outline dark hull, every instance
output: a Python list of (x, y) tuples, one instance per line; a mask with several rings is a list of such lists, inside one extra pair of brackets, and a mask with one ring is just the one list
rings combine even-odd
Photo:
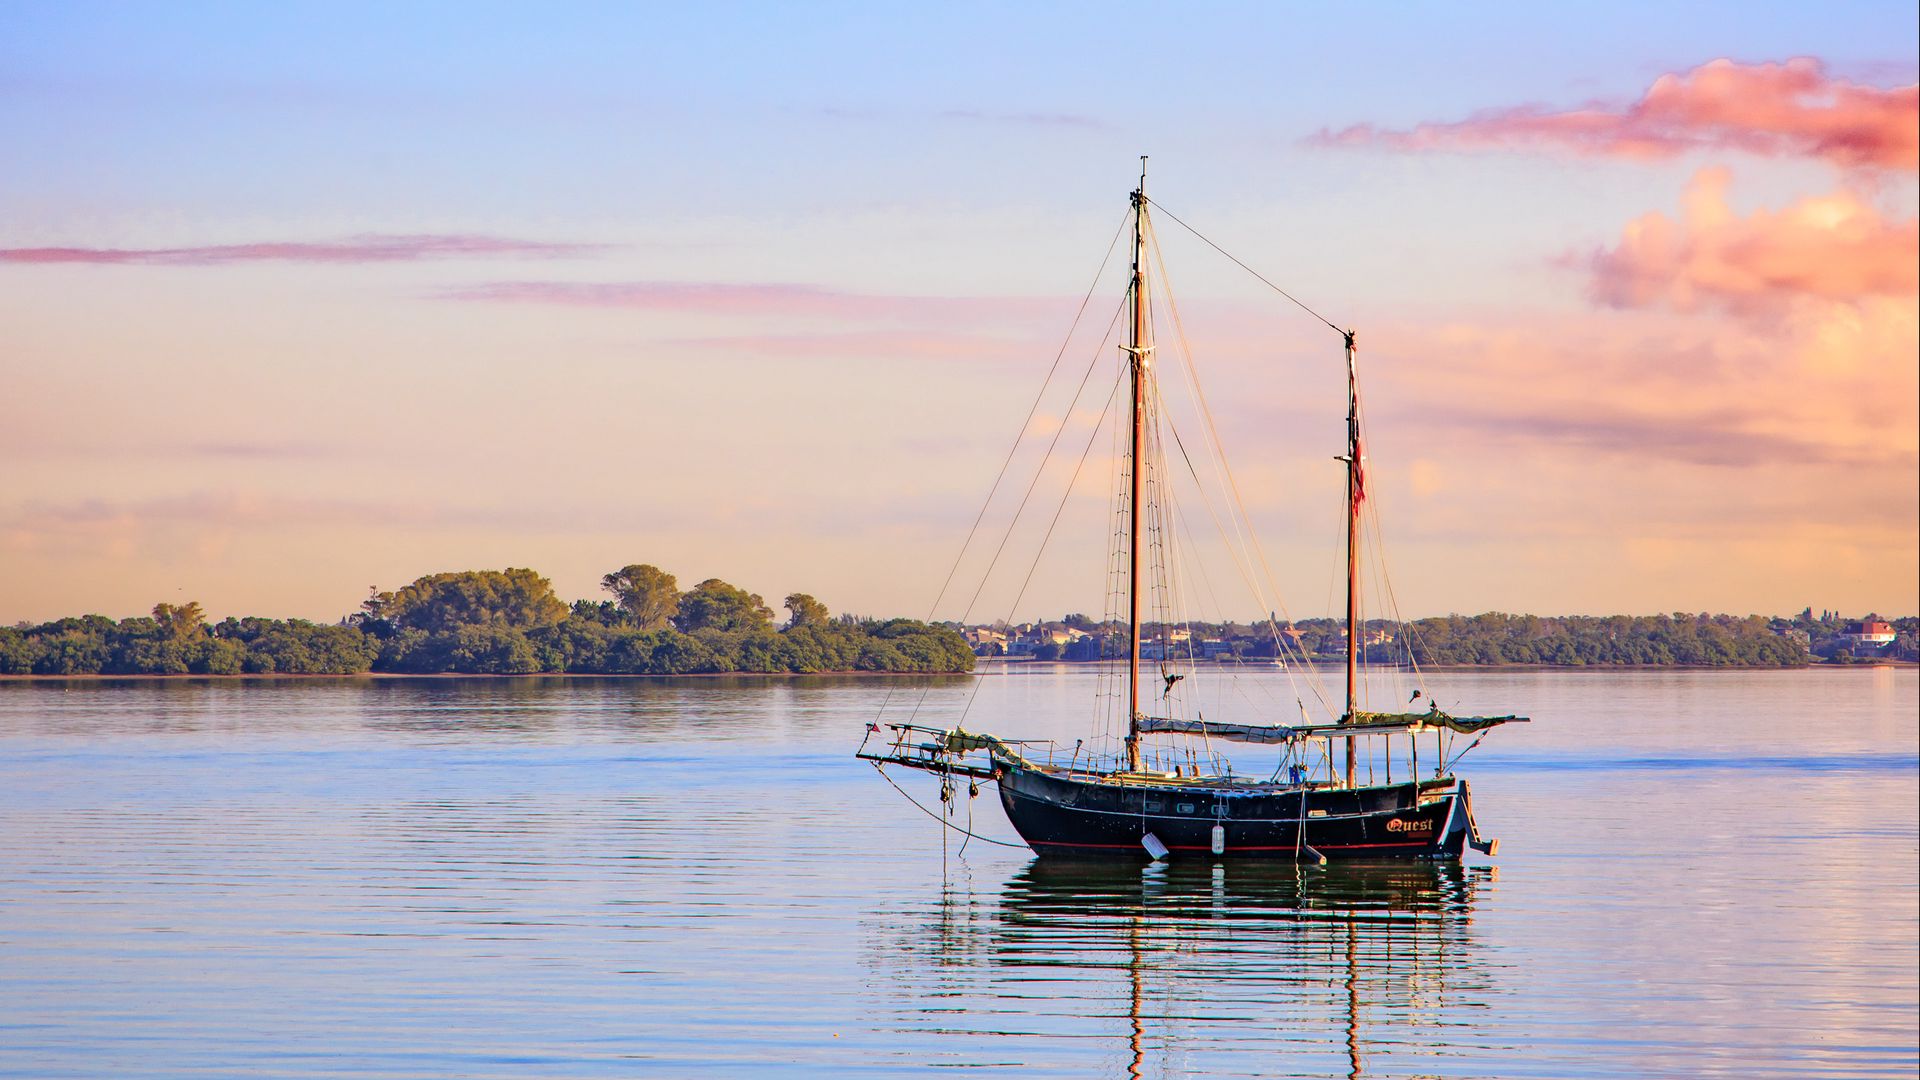
[[(1459, 858), (1468, 840), (1470, 816), (1462, 786), (1447, 781), (1334, 789), (1235, 784), (1117, 783), (1101, 777), (1070, 776), (1003, 761), (998, 781), (1002, 804), (1016, 831), (1039, 855), (1150, 859), (1143, 839), (1151, 833), (1173, 858), (1342, 859)], [(1214, 827), (1222, 829), (1220, 849), (1215, 851)]]

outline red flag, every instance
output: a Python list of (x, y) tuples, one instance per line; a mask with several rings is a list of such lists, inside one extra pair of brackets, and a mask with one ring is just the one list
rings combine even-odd
[(1351, 509), (1356, 515), (1365, 499), (1365, 482), (1364, 449), (1362, 443), (1356, 435), (1353, 460), (1351, 467)]

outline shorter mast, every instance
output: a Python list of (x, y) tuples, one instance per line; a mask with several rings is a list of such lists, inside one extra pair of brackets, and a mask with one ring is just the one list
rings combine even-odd
[[(1346, 458), (1348, 484), (1346, 628), (1347, 632), (1346, 665), (1346, 711), (1342, 722), (1352, 724), (1356, 718), (1356, 674), (1357, 670), (1358, 604), (1357, 590), (1359, 513), (1364, 494), (1364, 475), (1362, 471), (1360, 434), (1357, 412), (1357, 384), (1354, 331), (1348, 330), (1344, 335), (1349, 382), (1348, 443)], [(1345, 740), (1345, 785), (1349, 788), (1355, 786), (1356, 739), (1349, 735)]]

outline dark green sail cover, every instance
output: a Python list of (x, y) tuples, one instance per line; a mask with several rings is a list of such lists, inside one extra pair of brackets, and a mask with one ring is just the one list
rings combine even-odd
[(1460, 733), (1472, 733), (1510, 722), (1528, 722), (1528, 718), (1511, 715), (1491, 717), (1456, 717), (1436, 709), (1421, 713), (1403, 713), (1395, 714), (1368, 712), (1356, 712), (1354, 722), (1362, 725), (1399, 724), (1414, 728), (1429, 728), (1442, 727)]
[(1422, 713), (1397, 713), (1355, 712), (1353, 722), (1320, 725), (1262, 726), (1150, 717), (1141, 718), (1141, 732), (1199, 736), (1251, 743), (1275, 744), (1310, 738), (1411, 733), (1442, 728), (1461, 733), (1475, 733), (1504, 723), (1528, 722), (1528, 718), (1510, 715), (1494, 717), (1459, 717), (1434, 710)]

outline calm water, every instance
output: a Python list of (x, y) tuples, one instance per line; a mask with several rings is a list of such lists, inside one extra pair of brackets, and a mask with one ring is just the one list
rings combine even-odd
[[(1418, 1076), (1481, 1077), (1914, 1076), (1920, 1039), (1917, 673), (1880, 671), (1458, 674), (1444, 678), (1444, 704), (1532, 714), (1531, 728), (1499, 731), (1466, 762), (1483, 827), (1504, 841), (1500, 858), (1453, 867), (1094, 867), (1036, 862), (1026, 851), (958, 840), (848, 756), (883, 700), (921, 702), (923, 720), (952, 718), (974, 682), (458, 681), (0, 683), (0, 1074), (12, 1076), (928, 1076), (932, 1069), (1009, 1076)], [(1085, 735), (1094, 675), (1045, 669), (981, 679), (968, 725), (1009, 734)], [(1277, 674), (1200, 680), (1217, 704), (1293, 696)], [(957, 812), (989, 837), (1011, 837), (990, 789)], [(929, 778), (907, 773), (900, 783), (930, 802)]]

